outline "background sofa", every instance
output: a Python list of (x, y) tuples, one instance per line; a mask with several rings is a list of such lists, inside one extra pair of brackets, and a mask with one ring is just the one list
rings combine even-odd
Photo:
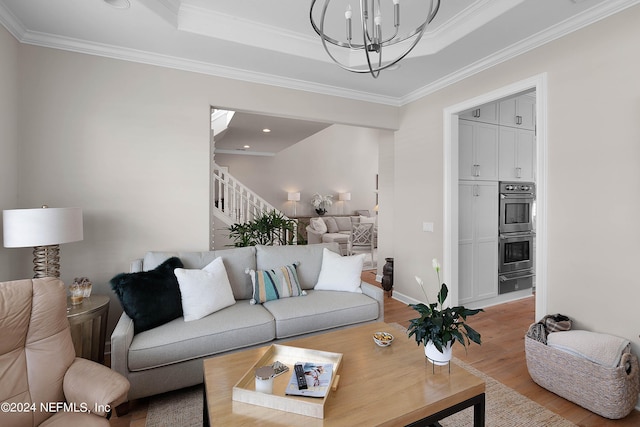
[(348, 241), (351, 230), (352, 224), (356, 224), (362, 221), (374, 222), (374, 247), (377, 247), (377, 218), (360, 215), (356, 216), (327, 216), (311, 218), (310, 223), (306, 228), (308, 244), (329, 243), (338, 243), (342, 255), (347, 254)]
[[(126, 313), (122, 314), (111, 337), (111, 367), (130, 380), (129, 399), (135, 399), (202, 383), (203, 379), (202, 360), (220, 354), (281, 341), (300, 336), (367, 322), (382, 321), (384, 316), (383, 290), (367, 283), (359, 283), (362, 293), (314, 289), (321, 271), (324, 247), (338, 254), (339, 248), (336, 243), (329, 244), (290, 246), (258, 246), (206, 252), (148, 252), (144, 258), (133, 262), (131, 272), (152, 270), (171, 257), (178, 257), (187, 269), (201, 269), (218, 257), (222, 258), (236, 303), (198, 320), (186, 322), (180, 317), (154, 328), (134, 334), (134, 322)], [(260, 304), (250, 304), (254, 288), (246, 269), (267, 270), (299, 262), (297, 272), (300, 284), (306, 295), (273, 300)]]

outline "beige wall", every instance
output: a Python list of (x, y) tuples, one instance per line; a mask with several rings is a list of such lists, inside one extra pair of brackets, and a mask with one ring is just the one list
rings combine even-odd
[[(395, 140), (395, 213), (394, 222), (396, 290), (414, 298), (420, 298), (413, 276), (417, 274), (429, 279), (432, 296), (436, 291), (436, 281), (431, 268), (431, 257), (443, 258), (443, 109), (450, 106), (542, 73), (548, 73), (548, 312), (566, 314), (576, 320), (577, 326), (631, 338), (636, 352), (640, 352), (638, 305), (640, 290), (636, 265), (640, 255), (637, 239), (640, 234), (640, 223), (634, 218), (640, 207), (640, 119), (640, 59), (636, 41), (640, 39), (640, 7), (636, 6), (628, 10), (423, 98), (402, 109), (401, 124)], [(419, 232), (423, 220), (434, 220), (435, 233)]]
[[(107, 281), (116, 273), (128, 270), (128, 261), (151, 249), (202, 250), (208, 247), (208, 203), (209, 105), (374, 128), (399, 129), (392, 144), (380, 145), (380, 175), (393, 175), (381, 192), (381, 204), (393, 200), (393, 211), (380, 211), (380, 229), (393, 231), (393, 239), (381, 239), (380, 254), (395, 256), (395, 290), (418, 299), (413, 276), (419, 274), (435, 288), (430, 259), (443, 257), (443, 109), (447, 107), (541, 73), (548, 72), (548, 248), (548, 312), (562, 312), (575, 318), (579, 326), (633, 338), (635, 350), (639, 352), (637, 302), (640, 298), (635, 265), (640, 253), (636, 240), (640, 224), (633, 215), (640, 207), (639, 177), (640, 139), (640, 64), (636, 42), (640, 37), (640, 7), (636, 7), (428, 96), (401, 109), (331, 97), (25, 45), (19, 45), (0, 28), (0, 91), (9, 95), (0, 97), (0, 149), (1, 208), (81, 205), (85, 213), (85, 240), (62, 246), (62, 277), (67, 283), (76, 275), (87, 275), (95, 281), (97, 293), (109, 293)], [(0, 249), (0, 280), (30, 276), (28, 251)], [(25, 266), (19, 270), (4, 269), (19, 252)], [(421, 232), (423, 221), (435, 222), (435, 233)], [(121, 309), (114, 300), (109, 323), (113, 324)]]
[[(10, 117), (18, 118), (19, 165), (0, 169), (0, 182), (17, 183), (17, 198), (5, 200), (6, 208), (39, 206), (44, 203), (54, 207), (81, 206), (84, 213), (84, 241), (61, 246), (62, 279), (67, 283), (81, 275), (91, 277), (97, 293), (111, 293), (107, 280), (120, 272), (129, 270), (129, 260), (141, 256), (148, 250), (207, 250), (209, 242), (209, 109), (213, 104), (242, 110), (381, 128), (397, 126), (397, 108), (223, 79), (186, 72), (26, 45), (19, 45), (3, 32), (1, 52), (18, 52), (15, 77), (0, 77), (0, 85), (14, 86), (19, 83), (20, 97), (17, 110), (9, 105)], [(1, 280), (30, 277), (30, 251), (21, 251), (21, 267), (11, 271), (1, 270)], [(119, 303), (113, 300), (109, 322), (112, 327), (120, 313)], [(10, 250), (1, 250), (0, 262), (8, 263)], [(8, 140), (7, 147), (8, 154), (16, 147)]]
[[(18, 42), (0, 25), (0, 158), (0, 210), (16, 208), (18, 198), (18, 185), (17, 181), (18, 161), (18, 116), (17, 111), (18, 89)], [(18, 271), (16, 264), (23, 250), (19, 249), (7, 249), (0, 245), (0, 278), (15, 277)], [(2, 229), (0, 225), (0, 242), (2, 239)]]
[[(333, 125), (271, 157), (216, 154), (216, 164), (229, 167), (229, 172), (259, 194), (272, 205), (289, 215), (293, 214), (291, 202), (287, 201), (287, 191), (301, 191), (301, 198), (296, 210), (298, 215), (314, 215), (310, 201), (314, 193), (318, 192), (324, 195), (333, 195), (334, 205), (328, 209), (328, 214), (350, 214), (356, 209), (367, 209), (373, 212), (375, 204), (375, 176), (378, 172), (378, 143), (382, 135), (391, 133), (387, 131), (351, 126)], [(338, 202), (338, 193), (350, 192), (352, 199), (348, 202)]]

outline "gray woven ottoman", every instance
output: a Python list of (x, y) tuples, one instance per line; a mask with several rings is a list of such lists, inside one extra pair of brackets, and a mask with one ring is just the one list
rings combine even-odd
[(593, 412), (609, 419), (619, 419), (624, 417), (632, 411), (636, 404), (640, 387), (639, 376), (638, 358), (627, 349), (623, 352), (618, 365), (614, 367), (608, 367), (594, 362), (584, 357), (552, 347), (529, 337), (525, 335), (525, 348), (528, 371), (534, 382), (546, 389)]

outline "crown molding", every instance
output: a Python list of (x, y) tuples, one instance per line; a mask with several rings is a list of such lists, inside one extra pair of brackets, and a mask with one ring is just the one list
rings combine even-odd
[(261, 152), (255, 151), (239, 150), (219, 149), (215, 149), (213, 154), (220, 154), (237, 155), (256, 156), (260, 156), (271, 157), (275, 156), (275, 153), (269, 152)]
[(5, 7), (4, 3), (0, 3), (0, 22), (13, 36), (16, 40), (21, 41), (26, 31), (26, 29), (10, 10)]
[(399, 100), (395, 97), (380, 95), (295, 79), (276, 76), (269, 74), (250, 71), (181, 58), (103, 44), (76, 39), (23, 30), (21, 37), (16, 37), (21, 43), (73, 52), (174, 69), (259, 84), (267, 85), (356, 100), (392, 106), (399, 106)]
[(637, 4), (640, 0), (608, 0), (582, 13), (553, 26), (526, 39), (457, 71), (447, 76), (421, 88), (399, 99), (400, 106), (405, 105), (490, 68), (562, 37), (592, 24)]
[[(21, 43), (139, 63), (175, 69), (253, 83), (269, 85), (284, 88), (398, 107), (405, 105), (485, 70), (617, 13), (637, 4), (640, 0), (608, 0), (582, 13), (507, 48), (448, 75), (405, 96), (399, 97), (386, 96), (282, 77), (174, 57), (76, 39), (29, 31), (22, 24), (4, 5), (0, 2), (0, 23)], [(177, 0), (160, 0), (168, 15), (174, 14), (181, 3)]]

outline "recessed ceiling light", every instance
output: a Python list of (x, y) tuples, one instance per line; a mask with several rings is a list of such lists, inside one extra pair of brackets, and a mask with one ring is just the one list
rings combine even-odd
[(126, 9), (130, 8), (130, 1), (128, 0), (104, 0), (105, 2), (106, 3), (115, 8), (122, 9)]
[(250, 147), (250, 145), (244, 145), (243, 148), (245, 149), (249, 149)]
[(268, 133), (272, 131), (268, 128), (264, 128), (262, 131), (265, 133)]

